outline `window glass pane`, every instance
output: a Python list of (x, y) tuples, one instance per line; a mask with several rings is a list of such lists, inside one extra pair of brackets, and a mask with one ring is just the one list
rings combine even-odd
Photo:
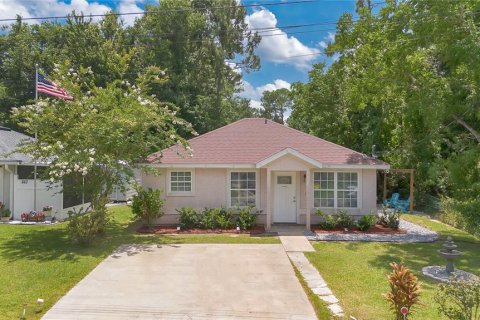
[(314, 204), (317, 208), (319, 206), (322, 207), (334, 207), (334, 172), (314, 172), (314, 181), (313, 185), (314, 191)]
[(292, 184), (292, 177), (290, 176), (277, 176), (277, 184)]
[(170, 177), (170, 190), (173, 192), (191, 192), (192, 190), (192, 173), (190, 172), (177, 171), (175, 172), (171, 172)]
[(256, 199), (255, 195), (256, 193), (256, 172), (231, 172), (231, 206), (244, 206), (255, 205)]

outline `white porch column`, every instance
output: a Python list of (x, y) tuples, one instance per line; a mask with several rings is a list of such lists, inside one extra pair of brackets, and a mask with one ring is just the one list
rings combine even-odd
[(270, 168), (267, 168), (266, 181), (266, 228), (267, 230), (271, 228), (272, 220), (272, 209), (271, 200), (272, 196), (271, 189), (271, 172)]
[(312, 195), (312, 191), (313, 189), (311, 183), (311, 176), (310, 169), (307, 169), (305, 179), (306, 177), (306, 229), (310, 231), (311, 225), (311, 211), (313, 200)]

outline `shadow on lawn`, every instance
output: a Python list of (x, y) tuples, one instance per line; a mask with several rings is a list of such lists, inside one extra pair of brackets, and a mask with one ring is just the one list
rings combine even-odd
[[(112, 253), (122, 244), (148, 244), (169, 243), (175, 240), (167, 236), (142, 236), (135, 234), (136, 223), (123, 224), (115, 221), (112, 221), (107, 230), (106, 234), (95, 239), (93, 243), (89, 246), (83, 246), (71, 243), (67, 234), (66, 225), (62, 225), (51, 227), (42, 227), (42, 229), (33, 229), (17, 232), (13, 229), (13, 235), (6, 240), (1, 241), (0, 252), (0, 257), (10, 261), (25, 259), (39, 261), (45, 261), (59, 259), (74, 263), (82, 256), (105, 257)], [(17, 226), (11, 226), (12, 229)]]
[[(446, 260), (439, 256), (438, 251), (441, 247), (442, 242), (438, 242), (431, 243), (415, 243), (393, 244), (388, 247), (388, 253), (377, 255), (368, 263), (373, 267), (386, 269), (387, 274), (390, 270), (390, 262), (402, 262), (409, 268), (425, 283), (434, 284), (437, 283), (423, 276), (421, 272), (423, 267), (431, 265), (438, 265), (442, 266), (446, 264)], [(480, 272), (480, 248), (476, 245), (466, 243), (462, 243), (459, 248), (464, 254), (455, 262), (455, 266), (463, 270), (479, 274)]]

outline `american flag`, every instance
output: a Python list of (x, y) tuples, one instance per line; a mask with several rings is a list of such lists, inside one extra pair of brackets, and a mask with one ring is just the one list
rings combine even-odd
[(42, 92), (47, 94), (53, 96), (67, 100), (73, 100), (73, 97), (69, 95), (67, 91), (64, 89), (59, 87), (53, 82), (48, 81), (44, 75), (39, 72), (38, 71), (37, 82), (37, 89), (36, 87), (37, 92)]

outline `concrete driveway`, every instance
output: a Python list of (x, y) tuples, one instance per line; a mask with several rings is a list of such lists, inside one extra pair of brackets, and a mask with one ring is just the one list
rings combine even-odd
[(212, 319), (316, 319), (313, 308), (296, 277), (290, 262), (281, 244), (264, 245), (260, 244), (186, 244), (158, 246), (136, 245), (122, 247), (114, 254), (106, 259), (50, 309), (42, 319)]

